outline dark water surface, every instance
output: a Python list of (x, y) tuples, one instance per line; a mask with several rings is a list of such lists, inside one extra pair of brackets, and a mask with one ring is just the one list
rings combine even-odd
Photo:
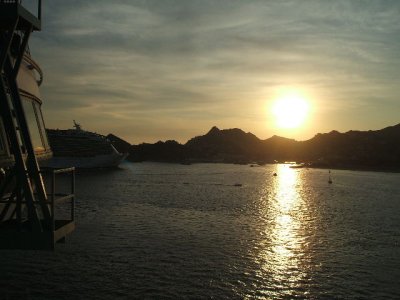
[(147, 298), (312, 299), (400, 299), (400, 174), (346, 171), (332, 171), (333, 185), (328, 184), (328, 170), (289, 169), (285, 164), (252, 168), (248, 166), (209, 164), (182, 165), (147, 163), (137, 164), (126, 163), (119, 170), (82, 173), (77, 176), (77, 203), (76, 207), (77, 229), (65, 244), (57, 245), (56, 252), (26, 251), (0, 251), (0, 299), (122, 299)]

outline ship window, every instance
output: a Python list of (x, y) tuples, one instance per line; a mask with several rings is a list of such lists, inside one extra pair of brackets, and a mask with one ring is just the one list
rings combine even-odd
[(39, 127), (42, 134), (42, 138), (43, 144), (47, 150), (48, 149), (50, 148), (49, 145), (46, 130), (44, 123), (43, 116), (41, 110), (41, 109), (38, 103), (34, 102), (34, 105), (36, 112)]
[[(9, 94), (7, 94), (7, 99), (10, 107), (13, 112), (14, 118), (13, 116), (13, 120), (14, 126), (17, 126), (16, 123), (14, 111), (15, 111), (14, 106), (14, 105), (11, 100), (11, 98)], [(17, 134), (17, 138), (20, 145), (24, 145), (23, 142), (21, 133), (18, 129)]]
[(44, 149), (43, 143), (41, 137), (36, 116), (34, 109), (33, 103), (29, 100), (27, 100), (23, 99), (22, 103), (23, 103), (24, 110), (32, 142), (34, 150), (37, 151), (43, 151)]

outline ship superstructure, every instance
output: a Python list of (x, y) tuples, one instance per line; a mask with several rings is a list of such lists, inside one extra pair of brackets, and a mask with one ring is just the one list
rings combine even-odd
[[(0, 134), (0, 248), (47, 249), (53, 249), (56, 242), (63, 240), (75, 228), (74, 215), (74, 169), (62, 170), (50, 170), (50, 192), (46, 191), (44, 180), (44, 170), (40, 169), (38, 162), (49, 158), (52, 154), (48, 141), (41, 109), (42, 102), (40, 96), (39, 87), (43, 79), (43, 74), (37, 63), (32, 59), (28, 47), (28, 41), (32, 32), (41, 30), (41, 1), (37, 1), (37, 10), (35, 14), (26, 9), (19, 0), (0, 0)], [(62, 195), (56, 193), (54, 178), (61, 172), (71, 172), (71, 193)], [(71, 204), (70, 217), (60, 220), (55, 217), (55, 203), (65, 201)]]

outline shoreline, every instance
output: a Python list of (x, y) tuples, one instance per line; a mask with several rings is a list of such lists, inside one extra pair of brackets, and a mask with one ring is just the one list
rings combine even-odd
[[(389, 168), (389, 167), (385, 168), (362, 166), (327, 166), (307, 165), (301, 169), (316, 169), (335, 170), (358, 171), (372, 172), (389, 173), (400, 173), (400, 167)], [(227, 164), (248, 166), (252, 166), (261, 167), (265, 165), (286, 164), (284, 163), (267, 163), (259, 164), (255, 162), (237, 163), (232, 162), (214, 161), (191, 161), (189, 162), (185, 161), (181, 162), (171, 161), (158, 161), (154, 160), (138, 161), (132, 161), (126, 160), (127, 162), (132, 163), (144, 163), (148, 162), (157, 163), (162, 163), (182, 165), (205, 164)]]
[(380, 168), (360, 167), (331, 167), (313, 166), (309, 166), (308, 168), (318, 169), (331, 170), (337, 170), (356, 171), (370, 172), (389, 173), (400, 173), (400, 168), (392, 168), (394, 169), (388, 168)]

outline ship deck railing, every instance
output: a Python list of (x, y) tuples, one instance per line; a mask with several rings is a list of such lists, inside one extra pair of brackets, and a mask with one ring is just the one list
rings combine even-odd
[[(75, 170), (74, 166), (69, 168), (58, 169), (48, 168), (42, 168), (41, 172), (46, 175), (49, 174), (51, 179), (50, 181), (51, 186), (50, 190), (51, 192), (47, 194), (50, 200), (48, 204), (50, 204), (50, 209), (52, 218), (52, 222), (51, 226), (55, 236), (53, 241), (56, 242), (65, 241), (65, 236), (74, 230), (75, 226)], [(56, 176), (62, 174), (70, 174), (70, 193), (60, 193), (56, 192)], [(69, 201), (70, 207), (70, 214), (69, 219), (63, 220), (57, 220), (55, 216), (55, 212), (56, 204), (68, 203)]]
[[(46, 193), (48, 198), (45, 204), (49, 205), (51, 219), (50, 224), (42, 219), (43, 232), (35, 232), (30, 230), (29, 223), (20, 216), (15, 217), (3, 222), (0, 219), (0, 236), (2, 240), (0, 243), (0, 248), (15, 249), (26, 249), (49, 250), (54, 250), (56, 243), (64, 243), (67, 235), (71, 233), (75, 228), (75, 167), (70, 168), (59, 169), (47, 168), (42, 168), (41, 172), (44, 177), (49, 180), (50, 188), (50, 192)], [(61, 174), (69, 175), (70, 183), (69, 187), (70, 191), (66, 193), (57, 192), (56, 177)], [(6, 199), (10, 196), (7, 192), (1, 200), (0, 198), (0, 204), (15, 205), (25, 205), (25, 201), (18, 202), (15, 200)], [(56, 206), (68, 204), (67, 210), (68, 216), (64, 214), (62, 218), (58, 218), (56, 214)]]

